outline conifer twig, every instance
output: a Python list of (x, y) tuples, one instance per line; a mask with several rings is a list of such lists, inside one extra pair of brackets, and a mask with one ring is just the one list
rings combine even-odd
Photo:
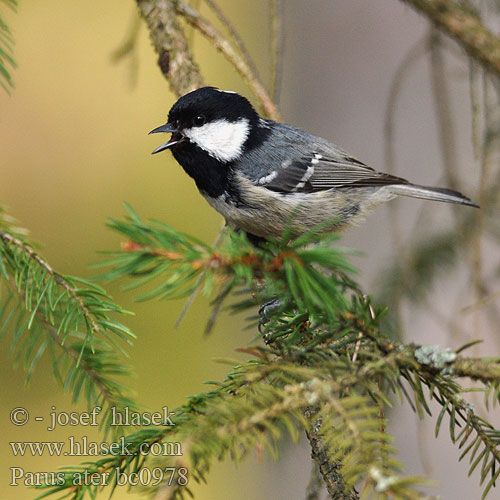
[(96, 334), (99, 330), (99, 327), (93, 317), (88, 308), (84, 303), (83, 299), (78, 296), (74, 288), (59, 274), (54, 271), (51, 266), (28, 245), (17, 238), (6, 232), (0, 230), (0, 237), (5, 243), (9, 243), (20, 249), (28, 255), (43, 268), (44, 268), (51, 277), (53, 277), (54, 281), (66, 291), (79, 306), (86, 320), (90, 324), (92, 332)]
[[(62, 339), (55, 327), (48, 322), (40, 311), (37, 311), (35, 315), (37, 320), (54, 341), (56, 345), (68, 355), (81, 369), (85, 371), (87, 375), (92, 381), (96, 387), (101, 393), (104, 399), (108, 401), (110, 405), (116, 402), (117, 399), (103, 382), (103, 381), (97, 372), (88, 364), (86, 360), (81, 358), (81, 353)], [(20, 300), (24, 300), (23, 291), (18, 289), (13, 280), (8, 280), (7, 282), (11, 290), (15, 292), (19, 296)]]
[[(198, 277), (194, 286), (194, 289), (190, 296), (187, 299), (175, 324), (175, 328), (179, 328), (184, 318), (197, 296), (200, 290), (202, 285), (202, 281), (205, 273), (203, 271)], [(221, 228), (214, 242), (213, 246), (214, 250), (217, 249), (222, 241), (225, 230), (226, 224), (224, 223)]]
[(113, 377), (128, 374), (128, 369), (118, 355), (117, 350), (123, 350), (110, 333), (130, 343), (129, 337), (135, 337), (129, 329), (111, 317), (108, 313), (127, 313), (111, 301), (103, 289), (81, 278), (61, 275), (41, 256), (34, 249), (32, 244), (24, 238), (26, 232), (15, 227), (15, 221), (3, 212), (0, 206), (0, 277), (5, 283), (8, 294), (0, 296), (0, 332), (12, 331), (11, 353), (15, 355), (16, 360), (24, 359), (27, 383), (31, 378), (36, 365), (49, 347), (52, 358), (55, 378), (64, 385), (64, 389), (72, 391), (75, 403), (84, 393), (89, 406), (106, 403), (103, 420), (109, 416), (112, 407), (137, 407), (127, 394), (127, 389)]
[(85, 371), (96, 387), (101, 393), (104, 399), (108, 401), (111, 406), (117, 401), (117, 396), (113, 395), (109, 388), (105, 385), (97, 372), (91, 367), (89, 365), (86, 360), (80, 358), (82, 354), (62, 340), (55, 328), (43, 318), (43, 315), (38, 312), (36, 315), (39, 322), (43, 325), (45, 330), (49, 333), (51, 337), (60, 348), (70, 357)]
[[(365, 330), (364, 333), (376, 341), (384, 352), (394, 354), (397, 365), (401, 368), (411, 368), (413, 371), (416, 367), (419, 371), (438, 372), (445, 368), (447, 372), (451, 373), (456, 377), (466, 377), (474, 380), (478, 380), (486, 384), (493, 382), (500, 383), (500, 361), (496, 358), (469, 358), (456, 355), (448, 349), (440, 349), (439, 346), (425, 346), (413, 344), (403, 344), (386, 339), (382, 337), (376, 339), (373, 334)], [(422, 362), (422, 358), (418, 359), (419, 352), (426, 348), (433, 348), (432, 357), (429, 355), (429, 361)]]
[[(8, 25), (3, 20), (1, 11), (0, 13), (0, 85), (9, 95), (14, 86), (14, 82), (10, 70), (16, 68), (16, 61), (14, 60), (13, 53), (14, 40)], [(11, 8), (15, 13), (17, 10), (17, 0), (4, 0), (2, 3)]]

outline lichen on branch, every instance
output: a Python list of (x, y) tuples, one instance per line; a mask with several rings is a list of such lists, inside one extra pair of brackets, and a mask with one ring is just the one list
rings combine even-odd
[(203, 80), (198, 66), (189, 49), (187, 40), (178, 20), (176, 9), (176, 1), (170, 0), (136, 0), (140, 11), (148, 27), (152, 43), (158, 55), (158, 65), (174, 93), (179, 96), (203, 86)]

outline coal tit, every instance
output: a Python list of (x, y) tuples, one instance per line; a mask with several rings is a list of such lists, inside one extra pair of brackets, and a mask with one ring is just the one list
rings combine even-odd
[(203, 87), (183, 96), (171, 107), (166, 124), (154, 129), (149, 133), (172, 133), (171, 139), (154, 150), (152, 154), (169, 149), (188, 175), (193, 178), (200, 192), (210, 205), (224, 216), (228, 224), (259, 238), (279, 237), (287, 226), (295, 233), (300, 234), (322, 224), (322, 230), (336, 231), (360, 221), (374, 207), (399, 195), (476, 206), (473, 202), (458, 192), (448, 189), (415, 185), (404, 179), (376, 171), (326, 140), (282, 123), (261, 118), (246, 98), (235, 92), (219, 90), (213, 87)]

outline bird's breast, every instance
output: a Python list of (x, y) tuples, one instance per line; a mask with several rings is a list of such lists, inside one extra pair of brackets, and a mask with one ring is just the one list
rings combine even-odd
[(329, 190), (319, 193), (290, 193), (284, 194), (271, 191), (261, 186), (257, 186), (247, 179), (238, 175), (235, 180), (237, 185), (240, 198), (244, 200), (244, 204), (237, 204), (227, 192), (215, 198), (202, 191), (202, 194), (209, 204), (222, 215), (231, 226), (245, 231), (254, 235), (266, 238), (279, 238), (287, 227), (297, 234), (301, 234), (317, 226), (322, 225), (319, 231), (337, 231), (358, 221), (366, 211), (364, 206), (359, 202), (358, 197), (346, 191), (334, 190)]

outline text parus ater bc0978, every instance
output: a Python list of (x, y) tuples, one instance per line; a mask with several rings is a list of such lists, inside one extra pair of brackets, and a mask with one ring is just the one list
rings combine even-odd
[(404, 179), (376, 171), (326, 140), (282, 123), (261, 118), (246, 98), (237, 93), (204, 87), (184, 95), (171, 107), (166, 124), (154, 129), (149, 133), (172, 133), (171, 139), (152, 152), (157, 153), (169, 148), (177, 161), (194, 180), (200, 192), (210, 205), (224, 216), (228, 224), (259, 238), (279, 237), (287, 227), (298, 235), (321, 224), (322, 231), (336, 231), (360, 221), (367, 213), (378, 205), (399, 195), (473, 206), (477, 206), (465, 196), (453, 190), (415, 185)]

